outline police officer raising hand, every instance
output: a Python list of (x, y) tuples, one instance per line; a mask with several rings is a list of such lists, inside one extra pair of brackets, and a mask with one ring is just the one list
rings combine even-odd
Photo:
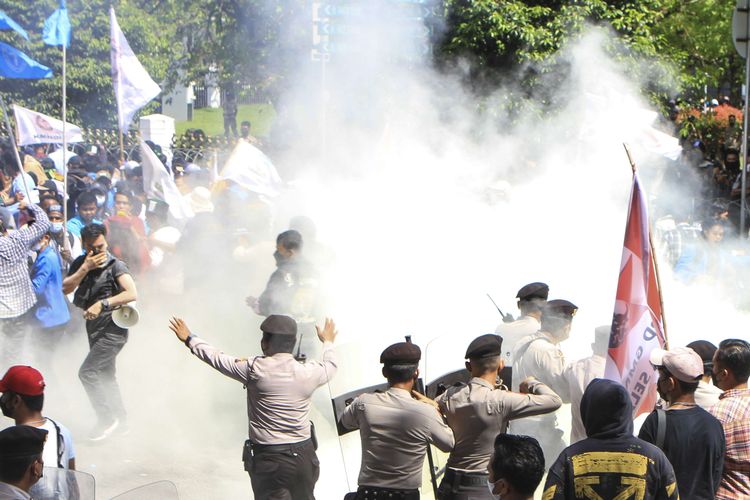
[(323, 343), (328, 342), (333, 343), (335, 339), (338, 334), (334, 321), (330, 318), (326, 318), (324, 326), (322, 329), (316, 324), (315, 327), (318, 337)]

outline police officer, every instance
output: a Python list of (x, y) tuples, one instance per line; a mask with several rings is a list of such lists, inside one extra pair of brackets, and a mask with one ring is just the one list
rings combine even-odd
[(0, 498), (11, 500), (15, 499), (22, 500), (31, 498), (28, 493), (31, 487), (42, 477), (44, 464), (42, 454), (48, 431), (27, 425), (18, 425), (7, 428), (0, 432)]
[[(573, 318), (578, 308), (568, 300), (558, 300), (547, 301), (542, 311), (541, 331), (520, 339), (514, 350), (513, 377), (522, 380), (529, 376), (534, 376), (547, 385), (565, 402), (569, 402), (567, 396), (567, 383), (563, 375), (565, 367), (565, 358), (558, 344), (569, 337)], [(546, 463), (553, 463), (566, 445), (562, 438), (563, 431), (558, 428), (555, 414), (549, 414), (521, 419), (513, 422), (510, 428), (514, 434), (530, 435), (538, 440), (544, 451)]]
[[(518, 292), (516, 297), (518, 298), (517, 306), (521, 313), (521, 317), (515, 321), (498, 325), (495, 332), (502, 337), (504, 349), (503, 355), (505, 359), (506, 366), (513, 366), (512, 352), (517, 342), (525, 336), (536, 333), (540, 328), (541, 311), (548, 298), (549, 288), (547, 284), (540, 282), (534, 282), (523, 286)], [(514, 377), (518, 382), (513, 386), (516, 391), (520, 380)]]
[(249, 439), (245, 444), (243, 459), (251, 480), (255, 500), (314, 500), (313, 490), (319, 475), (319, 464), (315, 451), (315, 437), (309, 417), (312, 395), (315, 389), (328, 382), (337, 369), (333, 346), (337, 333), (333, 320), (327, 319), (323, 328), (316, 327), (318, 337), (323, 343), (322, 362), (310, 361), (304, 364), (297, 362), (291, 353), (296, 342), (297, 324), (291, 317), (271, 314), (261, 325), (262, 336), (261, 347), (264, 355), (246, 359), (240, 359), (225, 354), (191, 333), (183, 319), (172, 318), (170, 328), (192, 353), (221, 373), (242, 383), (247, 389), (247, 403), (249, 427)]
[(466, 368), (473, 376), (469, 383), (451, 387), (436, 400), (454, 434), (456, 443), (448, 458), (445, 474), (438, 490), (438, 500), (477, 500), (494, 498), (489, 492), (487, 486), (489, 461), (493, 451), (493, 443), (496, 436), (506, 431), (510, 420), (526, 416), (548, 413), (557, 410), (563, 402), (549, 387), (530, 376), (520, 384), (521, 394), (510, 392), (497, 386), (497, 379), (504, 366), (502, 351), (503, 339), (499, 335), (487, 334), (479, 337), (471, 342), (465, 354)]
[(408, 341), (391, 345), (382, 352), (380, 362), (384, 365), (382, 372), (389, 385), (388, 391), (359, 395), (344, 411), (341, 422), (344, 427), (350, 429), (360, 429), (362, 456), (357, 493), (346, 497), (358, 500), (419, 500), (419, 488), (422, 482), (422, 468), (428, 444), (433, 444), (443, 451), (448, 451), (454, 446), (454, 438), (451, 430), (443, 421), (435, 402), (415, 392), (414, 386), (419, 374), (418, 365), (421, 358), (421, 349)]

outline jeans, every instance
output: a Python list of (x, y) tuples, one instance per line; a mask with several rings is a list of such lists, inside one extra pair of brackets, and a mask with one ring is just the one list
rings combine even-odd
[(126, 415), (116, 377), (116, 356), (122, 349), (127, 341), (127, 333), (94, 332), (89, 334), (90, 351), (79, 370), (79, 377), (101, 424), (109, 424), (117, 418), (123, 420)]

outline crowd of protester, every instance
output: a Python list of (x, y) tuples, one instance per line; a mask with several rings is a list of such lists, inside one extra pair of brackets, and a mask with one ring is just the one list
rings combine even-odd
[[(661, 403), (634, 436), (632, 403), (623, 386), (603, 379), (610, 325), (597, 329), (591, 358), (566, 361), (558, 345), (568, 338), (577, 306), (566, 300), (548, 300), (548, 286), (532, 282), (517, 293), (521, 317), (472, 342), (465, 353), (469, 382), (448, 389), (434, 400), (416, 392), (421, 351), (409, 342), (389, 346), (380, 357), (388, 391), (357, 396), (340, 417), (342, 427), (360, 430), (363, 452), (358, 491), (349, 498), (418, 498), (427, 442), (450, 454), (438, 494), (439, 499), (486, 498), (531, 498), (548, 470), (543, 498), (625, 498), (629, 487), (637, 498), (750, 498), (750, 344), (731, 338), (716, 346), (705, 340), (652, 353)], [(269, 210), (263, 199), (228, 182), (217, 182), (215, 173), (196, 164), (169, 160), (157, 145), (148, 144), (169, 175), (192, 216), (178, 217), (144, 185), (144, 172), (137, 152), (122, 164), (102, 146), (77, 146), (66, 154), (48, 144), (16, 150), (7, 143), (0, 146), (0, 325), (3, 349), (0, 407), (19, 427), (0, 432), (0, 498), (21, 498), (41, 477), (40, 464), (75, 469), (75, 450), (69, 429), (43, 414), (45, 373), (53, 374), (52, 359), (61, 340), (86, 329), (91, 349), (78, 374), (99, 419), (88, 438), (96, 442), (127, 431), (126, 415), (115, 378), (115, 358), (127, 338), (127, 328), (112, 324), (112, 311), (145, 294), (147, 301), (194, 293), (191, 287), (230, 276), (238, 281), (257, 271), (243, 265), (272, 236)], [(335, 325), (330, 321), (316, 331), (323, 344), (322, 361), (292, 359), (299, 333), (311, 319), (295, 317), (290, 288), (304, 285), (302, 255), (322, 271), (332, 255), (315, 241), (315, 229), (310, 220), (299, 216), (276, 240), (277, 269), (261, 297), (248, 297), (248, 307), (267, 318), (261, 327), (263, 357), (249, 359), (227, 356), (190, 332), (181, 318), (172, 319), (172, 331), (197, 357), (247, 387), (250, 436), (245, 463), (257, 498), (310, 498), (319, 472), (309, 423), (310, 395), (335, 374)], [(731, 207), (738, 193), (737, 119), (729, 120), (719, 156), (708, 160), (699, 138), (687, 136), (681, 161), (700, 181), (701, 225), (693, 228), (693, 208), (659, 228), (677, 278), (687, 283), (724, 273), (745, 256), (717, 249), (725, 233), (734, 230)], [(573, 432), (566, 442), (554, 416), (563, 403), (571, 403)], [(495, 384), (507, 365), (514, 376), (509, 388)], [(232, 264), (206, 274), (206, 263), (222, 261)], [(64, 497), (70, 484), (50, 486)], [(64, 156), (69, 184), (63, 190)]]

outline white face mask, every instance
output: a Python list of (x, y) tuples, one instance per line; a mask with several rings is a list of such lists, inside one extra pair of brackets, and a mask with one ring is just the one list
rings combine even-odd
[(62, 232), (63, 228), (63, 223), (61, 222), (51, 222), (51, 225), (50, 232), (54, 233), (58, 233)]
[(487, 486), (490, 494), (494, 499), (499, 500), (502, 498), (499, 494), (494, 494), (493, 492), (495, 484), (495, 483), (490, 482), (488, 478), (487, 482)]

